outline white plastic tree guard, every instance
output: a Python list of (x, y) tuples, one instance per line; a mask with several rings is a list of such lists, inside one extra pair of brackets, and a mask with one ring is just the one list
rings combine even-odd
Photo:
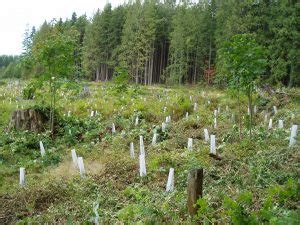
[(187, 144), (188, 150), (192, 151), (193, 149), (193, 139), (192, 138), (188, 138), (188, 146)]
[(76, 151), (77, 150), (73, 149), (72, 148), (71, 153), (73, 163), (77, 168), (78, 165), (78, 161), (77, 163), (78, 158), (77, 157)]
[(84, 166), (83, 159), (82, 157), (78, 157), (77, 162), (78, 162), (78, 166), (80, 173), (81, 177), (84, 178), (85, 176), (85, 170)]
[(116, 133), (115, 125), (116, 124), (112, 123), (112, 132), (113, 134)]
[(142, 177), (146, 176), (146, 167), (145, 156), (146, 155), (143, 154), (139, 155), (139, 159), (140, 171), (139, 170), (140, 174), (140, 177)]
[(272, 122), (273, 122), (271, 118), (269, 120), (268, 129), (272, 129), (273, 125), (272, 127)]
[(166, 130), (166, 123), (163, 122), (162, 125), (162, 131), (165, 132)]
[(134, 147), (134, 145), (132, 141), (130, 144), (130, 156), (133, 160), (135, 158)]
[(153, 135), (152, 142), (152, 146), (156, 145), (157, 141), (157, 133), (154, 133)]
[(170, 192), (174, 190), (174, 168), (170, 168), (166, 187), (166, 192)]
[(278, 123), (278, 128), (283, 129), (284, 128), (283, 121), (284, 120), (279, 120)]
[(194, 103), (194, 111), (197, 111), (198, 107), (197, 103)]
[(296, 139), (297, 135), (298, 125), (293, 125), (291, 129), (291, 133), (289, 145), (291, 147), (295, 145), (296, 143)]
[(204, 137), (206, 142), (209, 142), (210, 139), (208, 129), (204, 129)]
[(145, 151), (144, 146), (143, 136), (139, 136), (140, 140), (140, 153), (141, 155), (145, 155)]
[(215, 139), (215, 135), (210, 135), (210, 153), (214, 155), (216, 155), (216, 146)]
[(42, 141), (39, 142), (41, 155), (43, 157), (45, 154), (45, 149), (43, 145)]
[(20, 183), (19, 181), (20, 185), (20, 186), (24, 187), (26, 183), (25, 182), (25, 168), (21, 167), (20, 170)]

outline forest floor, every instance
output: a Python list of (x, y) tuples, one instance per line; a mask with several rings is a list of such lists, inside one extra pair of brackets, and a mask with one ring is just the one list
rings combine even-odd
[[(238, 120), (238, 107), (236, 99), (228, 90), (221, 90), (210, 87), (194, 86), (166, 88), (162, 86), (154, 87), (117, 85), (112, 83), (64, 83), (58, 93), (56, 137), (51, 139), (48, 131), (38, 134), (27, 131), (6, 131), (11, 113), (18, 108), (34, 108), (46, 114), (50, 111), (47, 105), (49, 101), (47, 86), (37, 89), (34, 100), (24, 100), (23, 93), (28, 82), (17, 84), (5, 80), (0, 87), (0, 224), (31, 223), (92, 223), (98, 220), (100, 224), (107, 223), (128, 224), (132, 223), (149, 224), (159, 223), (176, 224), (189, 224), (199, 221), (221, 224), (299, 224), (299, 189), (299, 156), (299, 137), (295, 146), (289, 147), (290, 131), (292, 124), (300, 124), (300, 89), (286, 89), (287, 98), (283, 100), (275, 95), (263, 98), (255, 94), (254, 103), (257, 110), (254, 116), (253, 137), (249, 139), (247, 104), (246, 98), (241, 98), (241, 138), (239, 137)], [(203, 198), (198, 201), (199, 209), (197, 215), (192, 219), (187, 213), (187, 180), (188, 172), (195, 168), (204, 168)], [(144, 137), (147, 176), (139, 177), (139, 135)], [(216, 151), (221, 157), (220, 161), (209, 156), (210, 143), (204, 140), (204, 128), (216, 136)], [(77, 156), (83, 157), (86, 174), (86, 178), (81, 178), (78, 169), (72, 164), (71, 149), (76, 149)], [(166, 185), (170, 167), (175, 169), (175, 191), (166, 192)], [(26, 187), (19, 186), (19, 167), (25, 167)], [(171, 116), (171, 121), (163, 132), (162, 125), (167, 116)], [(40, 140), (44, 144), (46, 155), (41, 157), (39, 144)], [(135, 158), (130, 157), (130, 142), (134, 142)], [(155, 129), (158, 135), (157, 144), (152, 146), (152, 138)], [(188, 138), (193, 138), (193, 150), (187, 148)], [(284, 120), (284, 128), (278, 128), (279, 119)], [(83, 86), (88, 87), (90, 93), (82, 94)], [(217, 110), (217, 126), (214, 125), (214, 111)], [(274, 126), (268, 130), (269, 118), (271, 118)], [(112, 123), (117, 131), (112, 133)], [(278, 113), (274, 112), (273, 106), (277, 107)]]

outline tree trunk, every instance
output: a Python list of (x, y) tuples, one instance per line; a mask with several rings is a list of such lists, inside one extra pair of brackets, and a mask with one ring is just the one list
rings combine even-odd
[(53, 89), (52, 79), (50, 76), (50, 82), (49, 80), (50, 84), (50, 109), (49, 122), (50, 132), (51, 130), (52, 123), (54, 111), (53, 110), (53, 95), (52, 97)]
[(194, 78), (193, 83), (196, 84), (196, 82), (197, 78), (196, 80), (197, 72), (197, 52), (195, 58), (194, 71)]
[(158, 72), (160, 78), (160, 76), (161, 76), (163, 68), (164, 54), (164, 41), (161, 48), (160, 56), (160, 60), (159, 73)]
[(54, 137), (54, 124), (55, 116), (56, 100), (56, 91), (55, 80), (53, 83), (53, 94), (52, 92), (53, 102), (52, 114), (51, 123), (51, 133), (53, 139)]
[(211, 41), (211, 36), (210, 34), (210, 38), (209, 49), (209, 71), (211, 68), (211, 44), (212, 46)]
[(151, 86), (152, 82), (153, 73), (154, 63), (154, 55), (153, 54), (155, 53), (151, 53), (150, 68), (149, 80), (148, 84), (150, 84)]
[(250, 113), (250, 122), (249, 126), (250, 130), (250, 139), (252, 139), (252, 119), (253, 115), (252, 104), (252, 89), (250, 86), (248, 94), (248, 105)]
[(100, 71), (99, 66), (97, 66), (96, 73), (96, 79), (94, 80), (99, 81), (100, 73), (99, 69)]
[(238, 97), (237, 95), (238, 101), (238, 113), (239, 127), (239, 137), (241, 140), (241, 114), (240, 99), (240, 93), (238, 89)]
[(105, 64), (105, 81), (108, 81), (108, 66), (109, 65)]
[(148, 58), (145, 62), (144, 73), (144, 84), (146, 85), (147, 84), (148, 72), (149, 59)]

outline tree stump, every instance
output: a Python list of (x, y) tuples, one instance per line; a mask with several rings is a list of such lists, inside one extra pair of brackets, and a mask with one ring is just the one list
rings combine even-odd
[(14, 129), (23, 130), (27, 130), (35, 132), (40, 132), (44, 130), (44, 126), (47, 120), (45, 116), (40, 112), (34, 109), (23, 109), (21, 110), (17, 110), (12, 113), (11, 119), (7, 130), (10, 131)]
[(200, 169), (195, 169), (190, 171), (188, 175), (188, 182), (187, 189), (188, 199), (187, 201), (188, 211), (191, 216), (193, 216), (197, 214), (198, 207), (196, 204), (198, 199), (202, 197), (203, 191), (203, 170), (202, 168)]

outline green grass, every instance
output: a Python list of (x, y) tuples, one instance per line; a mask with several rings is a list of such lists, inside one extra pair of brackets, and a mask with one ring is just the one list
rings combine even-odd
[[(82, 97), (78, 91), (82, 89), (83, 84), (64, 85), (60, 91), (57, 110), (59, 126), (55, 140), (50, 139), (48, 132), (37, 134), (24, 131), (5, 132), (11, 112), (18, 107), (45, 106), (49, 99), (47, 88), (37, 91), (35, 100), (22, 100), (22, 93), (5, 85), (0, 86), (0, 125), (1, 129), (0, 148), (0, 223), (91, 223), (94, 217), (93, 204), (99, 203), (99, 221), (103, 223), (115, 223), (120, 221), (126, 224), (139, 222), (143, 224), (165, 223), (174, 224), (178, 223), (189, 224), (196, 220), (211, 222), (242, 224), (299, 224), (299, 143), (292, 148), (288, 148), (291, 123), (299, 124), (299, 101), (300, 89), (287, 90), (290, 97), (285, 103), (273, 98), (266, 101), (256, 95), (255, 102), (259, 110), (254, 120), (253, 140), (248, 140), (247, 117), (242, 120), (242, 140), (239, 139), (238, 126), (230, 121), (232, 112), (237, 115), (238, 108), (236, 101), (228, 91), (198, 86), (166, 88), (161, 86), (148, 87), (138, 86), (131, 86), (125, 91), (120, 91), (111, 83), (87, 83), (92, 93), (90, 97)], [(204, 197), (199, 201), (200, 209), (196, 218), (190, 218), (187, 212), (186, 201), (186, 186), (188, 170), (199, 167), (204, 168)], [(209, 132), (216, 135), (218, 151), (223, 160), (217, 161), (209, 156), (209, 144), (204, 141), (203, 128), (208, 128)], [(146, 156), (147, 177), (139, 178), (138, 149), (139, 134), (144, 136)], [(72, 165), (71, 151), (74, 147), (78, 155), (83, 157), (88, 176), (81, 180), (79, 173)], [(175, 191), (171, 193), (164, 192), (170, 166), (175, 168)], [(269, 110), (273, 119), (274, 130), (268, 131), (262, 110)], [(19, 170), (22, 166), (26, 168), (26, 188), (19, 187)], [(173, 119), (166, 132), (161, 132), (160, 125), (169, 114)], [(221, 106), (217, 129), (213, 129), (213, 111)], [(159, 135), (159, 143), (155, 146), (151, 146), (153, 130), (156, 125)], [(39, 140), (44, 142), (47, 153), (42, 159), (39, 152)], [(131, 159), (129, 153), (129, 143), (134, 141), (136, 159)], [(187, 141), (190, 136), (194, 139), (194, 152), (187, 151)], [(276, 128), (279, 118), (284, 118), (285, 129), (281, 130)], [(246, 99), (242, 98), (242, 114), (247, 115)], [(278, 107), (278, 114), (272, 115), (271, 109), (275, 103)], [(110, 127), (114, 121), (117, 133), (112, 136)], [(91, 119), (89, 110), (97, 110), (98, 115)], [(194, 113), (193, 108), (194, 101), (198, 103), (198, 110)], [(140, 118), (139, 126), (134, 125), (136, 116)], [(190, 114), (189, 119), (184, 118), (186, 111)], [(63, 116), (71, 110), (71, 117)], [(126, 131), (125, 137), (121, 136), (121, 131)], [(296, 115), (296, 119), (291, 118), (292, 112)], [(166, 114), (162, 109), (167, 106)], [(229, 112), (225, 110), (228, 104)]]

